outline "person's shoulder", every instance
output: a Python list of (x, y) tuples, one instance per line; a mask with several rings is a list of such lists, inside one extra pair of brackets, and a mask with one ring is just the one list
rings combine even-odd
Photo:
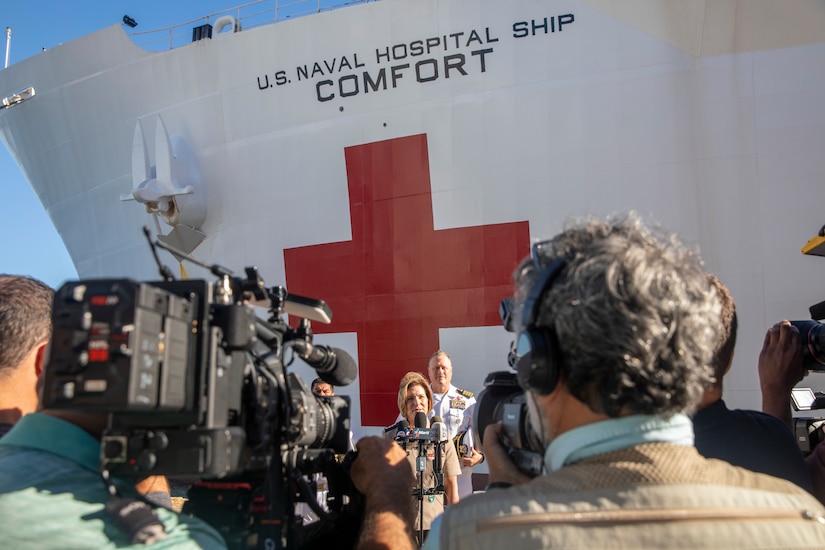
[(765, 431), (783, 435), (790, 435), (793, 439), (793, 434), (782, 420), (774, 416), (757, 410), (741, 409), (734, 409), (729, 412), (732, 419), (741, 423), (748, 422)]
[(696, 436), (703, 435), (707, 431), (718, 431), (724, 429), (736, 434), (741, 437), (755, 433), (769, 433), (776, 436), (793, 439), (793, 435), (783, 421), (774, 416), (757, 410), (745, 409), (729, 409), (721, 399), (715, 403), (699, 411), (694, 415), (693, 420)]
[(784, 425), (780, 419), (772, 415), (757, 410), (747, 409), (731, 409), (730, 412), (735, 417), (759, 419), (770, 424), (775, 424)]

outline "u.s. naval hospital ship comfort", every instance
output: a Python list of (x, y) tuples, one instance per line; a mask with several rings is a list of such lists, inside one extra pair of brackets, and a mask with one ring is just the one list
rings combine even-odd
[[(709, 268), (731, 288), (739, 307), (740, 335), (734, 369), (725, 383), (730, 406), (760, 408), (757, 359), (766, 328), (776, 320), (808, 318), (807, 306), (825, 298), (825, 259), (800, 254), (800, 248), (825, 223), (825, 3), (811, 0), (634, 0), (381, 0), (262, 25), (246, 22), (243, 12), (279, 7), (271, 0), (228, 11), (191, 30), (192, 41), (159, 51), (146, 51), (117, 24), (0, 70), (0, 133), (64, 240), (81, 278), (124, 276), (143, 281), (159, 278), (141, 229), (144, 225), (200, 260), (234, 269), (256, 264), (269, 285), (284, 283), (291, 292), (326, 299), (334, 314), (330, 325), (314, 324), (316, 341), (346, 349), (358, 360), (358, 381), (338, 392), (354, 396), (356, 429), (363, 435), (395, 421), (397, 381), (408, 370), (424, 370), (428, 356), (439, 347), (452, 354), (455, 385), (479, 392), (486, 372), (505, 369), (510, 337), (500, 326), (498, 303), (511, 292), (511, 272), (534, 238), (551, 236), (570, 218), (635, 210), (698, 243)], [(189, 277), (212, 277), (189, 264)], [(813, 374), (804, 384), (816, 387), (824, 383)]]

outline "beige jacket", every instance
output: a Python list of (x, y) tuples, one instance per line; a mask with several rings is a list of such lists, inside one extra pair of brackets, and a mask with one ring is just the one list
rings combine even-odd
[(588, 458), (521, 486), (491, 490), (483, 495), (474, 495), (449, 508), (442, 520), (440, 549), (563, 548), (567, 549), (650, 548), (737, 548), (758, 549), (791, 548), (800, 549), (825, 548), (825, 511), (816, 499), (792, 483), (732, 466), (722, 461), (705, 459), (694, 448), (663, 443), (649, 443)]

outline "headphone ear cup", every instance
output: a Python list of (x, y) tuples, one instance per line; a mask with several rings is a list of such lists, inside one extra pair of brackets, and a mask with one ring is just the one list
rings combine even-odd
[(543, 395), (547, 395), (553, 391), (559, 379), (560, 361), (559, 350), (556, 336), (554, 331), (543, 328), (534, 327), (523, 330), (518, 336), (517, 349), (525, 351), (520, 357), (516, 365), (517, 379), (521, 388)]

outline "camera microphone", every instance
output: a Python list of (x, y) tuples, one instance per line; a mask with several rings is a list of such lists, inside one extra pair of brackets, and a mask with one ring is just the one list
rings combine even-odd
[(406, 441), (407, 437), (410, 427), (409, 423), (406, 419), (402, 419), (395, 424), (396, 433), (394, 439), (397, 442), (401, 443), (406, 448)]
[(443, 452), (442, 443), (446, 441), (448, 436), (446, 426), (439, 416), (434, 416), (430, 424), (431, 439), (435, 446), (434, 460), (433, 465), (433, 471), (435, 478), (435, 485), (434, 489), (439, 492), (444, 491), (443, 460)]
[(432, 441), (436, 443), (447, 441), (448, 437), (446, 425), (443, 423), (442, 419), (438, 416), (434, 416), (430, 423), (430, 427), (432, 434)]
[(353, 382), (357, 374), (357, 366), (353, 358), (345, 350), (321, 345), (314, 345), (296, 340), (293, 345), (298, 356), (311, 367), (316, 370), (319, 376), (323, 381), (336, 386), (345, 386)]

